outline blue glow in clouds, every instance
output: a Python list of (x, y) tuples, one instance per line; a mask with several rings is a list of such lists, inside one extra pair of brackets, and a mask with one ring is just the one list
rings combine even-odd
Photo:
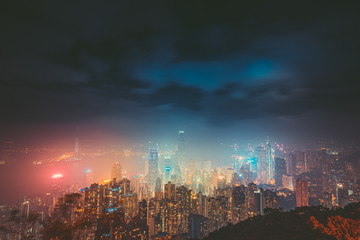
[(156, 86), (162, 86), (172, 81), (180, 83), (184, 85), (189, 85), (199, 87), (205, 90), (212, 91), (228, 83), (239, 82), (246, 85), (254, 83), (282, 78), (286, 73), (280, 63), (270, 59), (257, 59), (253, 57), (245, 56), (236, 56), (238, 57), (214, 61), (199, 62), (191, 61), (175, 63), (147, 63), (137, 67), (133, 74), (142, 80), (150, 82)]

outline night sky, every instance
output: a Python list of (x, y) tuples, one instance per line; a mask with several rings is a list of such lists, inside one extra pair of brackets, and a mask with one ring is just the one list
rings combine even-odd
[(88, 129), (103, 129), (126, 138), (145, 139), (151, 136), (175, 135), (179, 129), (184, 129), (190, 136), (215, 136), (220, 139), (263, 139), (269, 135), (275, 138), (301, 140), (323, 138), (356, 139), (360, 133), (360, 84), (359, 80), (360, 26), (359, 1), (180, 1), (125, 1), (3, 1), (0, 7), (1, 43), (0, 66), (0, 130), (3, 138), (29, 139), (43, 135), (53, 136), (63, 128), (72, 133), (76, 125)]

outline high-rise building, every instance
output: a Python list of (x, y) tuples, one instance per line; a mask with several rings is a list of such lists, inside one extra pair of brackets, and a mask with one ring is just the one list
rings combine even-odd
[(295, 171), (296, 175), (299, 175), (305, 172), (306, 172), (306, 157), (304, 152), (299, 151), (295, 151), (295, 152), (291, 154), (290, 158), (292, 158), (292, 167), (296, 166), (294, 167), (296, 168), (292, 170)]
[(178, 212), (177, 213), (179, 227), (179, 231), (183, 233), (187, 232), (188, 226), (188, 220), (190, 211), (191, 197), (191, 190), (187, 189), (185, 186), (181, 186), (176, 188), (176, 199)]
[(202, 239), (207, 233), (207, 218), (201, 215), (197, 214), (192, 214), (189, 216), (189, 220), (188, 233), (190, 238), (193, 239)]
[(209, 232), (217, 230), (226, 225), (227, 225), (229, 218), (229, 200), (227, 197), (223, 196), (219, 196), (215, 198), (213, 197), (205, 199), (207, 200), (206, 204), (206, 216), (204, 216), (208, 218), (208, 228)]
[(88, 168), (85, 172), (85, 177), (84, 179), (85, 187), (91, 186), (90, 185), (95, 182), (95, 178), (93, 170), (89, 169)]
[(120, 185), (123, 189), (123, 194), (129, 194), (130, 192), (130, 180), (126, 178), (125, 178), (120, 181)]
[(163, 166), (164, 165), (162, 173), (163, 173), (164, 179), (163, 179), (166, 184), (168, 182), (171, 181), (171, 177), (174, 166), (173, 168), (174, 163), (173, 165), (173, 159), (169, 156), (165, 156), (164, 158), (164, 162)]
[(268, 190), (266, 190), (263, 192), (264, 204), (264, 208), (268, 208), (277, 209), (280, 207), (280, 201), (279, 197), (276, 193), (276, 192)]
[(301, 179), (297, 179), (296, 182), (295, 190), (296, 192), (296, 206), (298, 207), (309, 206), (308, 189), (308, 182), (304, 181)]
[(180, 228), (178, 213), (178, 204), (174, 201), (165, 198), (160, 201), (159, 200), (160, 206), (160, 212), (162, 228), (162, 232), (165, 232), (169, 234), (169, 235), (173, 235), (179, 232)]
[(147, 218), (147, 202), (144, 198), (143, 200), (139, 202), (139, 216), (140, 220), (145, 220), (146, 222)]
[(171, 199), (171, 200), (175, 200), (176, 198), (176, 191), (175, 184), (173, 184), (169, 181), (168, 183), (164, 185), (164, 198)]
[(292, 154), (289, 154), (287, 168), (287, 174), (290, 176), (295, 176), (296, 174), (296, 155), (294, 153), (290, 153)]
[(225, 188), (226, 184), (226, 179), (224, 175), (220, 175), (218, 178), (217, 184), (218, 188)]
[(158, 152), (156, 148), (152, 148), (150, 149), (149, 158), (149, 164), (148, 181), (149, 185), (152, 192), (155, 192), (156, 181), (158, 177)]
[(52, 195), (56, 198), (58, 198), (62, 196), (64, 192), (64, 191), (63, 174), (55, 174), (51, 177), (51, 181)]
[(100, 188), (98, 184), (94, 183), (95, 184), (91, 184), (89, 187), (85, 188), (85, 197), (84, 201), (86, 214), (90, 219), (94, 219), (98, 218), (101, 210), (100, 207)]
[(122, 180), (122, 168), (119, 162), (114, 162), (116, 163), (113, 163), (111, 171), (111, 180), (114, 180), (118, 182)]
[(247, 217), (252, 217), (257, 215), (258, 214), (257, 210), (259, 209), (256, 207), (255, 192), (257, 189), (257, 185), (254, 183), (249, 183), (247, 187), (247, 199), (246, 197), (247, 203)]
[(177, 154), (175, 165), (174, 163), (175, 184), (177, 185), (181, 185), (184, 181), (182, 174), (182, 169), (179, 167), (185, 165), (185, 158), (186, 160), (185, 151), (185, 132), (182, 130), (181, 129), (178, 133), (178, 138), (177, 149), (176, 156)]
[(269, 140), (267, 140), (266, 143), (266, 179), (267, 177), (266, 182), (268, 183), (272, 182), (271, 181), (274, 177), (274, 172), (275, 168), (274, 163), (274, 152), (270, 144)]
[(286, 174), (287, 175), (283, 175), (282, 182), (283, 188), (289, 189), (289, 190), (293, 191), (294, 187), (293, 181), (294, 179), (294, 177)]
[(162, 186), (162, 182), (160, 178), (159, 177), (156, 179), (155, 188), (155, 197), (159, 202), (163, 197)]
[(256, 148), (255, 152), (255, 156), (257, 163), (257, 172), (258, 182), (261, 183), (265, 183), (267, 178), (266, 165), (266, 149), (263, 147), (260, 146)]
[(282, 158), (275, 158), (275, 186), (279, 188), (283, 186), (283, 175), (285, 175), (287, 171), (286, 166), (286, 160)]
[(231, 208), (232, 215), (231, 219), (233, 224), (237, 223), (237, 222), (245, 220), (246, 212), (246, 189), (242, 184), (241, 186), (237, 186), (233, 187), (232, 191), (232, 195)]

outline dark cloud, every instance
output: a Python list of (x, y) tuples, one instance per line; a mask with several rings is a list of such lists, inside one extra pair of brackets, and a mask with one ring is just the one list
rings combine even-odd
[(200, 89), (195, 87), (183, 86), (175, 82), (168, 85), (157, 90), (148, 97), (150, 105), (158, 106), (165, 105), (170, 105), (176, 108), (182, 108), (194, 110), (202, 110), (202, 105), (201, 100), (202, 102), (204, 96), (204, 92)]
[(262, 119), (266, 122), (287, 117), (300, 126), (305, 115), (311, 123), (311, 112), (329, 114), (337, 118), (336, 124), (340, 124), (343, 118), (359, 119), (360, 98), (358, 94), (359, 84), (359, 18), (357, 1), (347, 1), (341, 4), (322, 1), (308, 3), (303, 1), (262, 1), (258, 2), (228, 1), (211, 1), (128, 1), (72, 3), (41, 1), (37, 2), (21, 1), (17, 3), (10, 1), (2, 3), (0, 25), (3, 32), (0, 42), (4, 50), (0, 57), (0, 107), (4, 110), (0, 120), (3, 126), (15, 123), (46, 123), (68, 121), (85, 121), (96, 118), (127, 118), (136, 120), (145, 125), (153, 123), (141, 119), (150, 112), (163, 116), (165, 111), (169, 116), (175, 112), (186, 111), (186, 119), (204, 119), (208, 122), (225, 125), (245, 120)]

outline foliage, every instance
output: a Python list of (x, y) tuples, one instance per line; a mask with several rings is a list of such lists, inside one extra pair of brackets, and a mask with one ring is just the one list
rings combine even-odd
[(346, 240), (360, 239), (360, 203), (347, 205), (344, 209), (329, 209), (319, 206), (307, 207), (303, 207), (287, 212), (282, 212), (277, 209), (266, 209), (266, 214), (262, 216), (257, 216), (234, 225), (229, 225), (219, 230), (212, 233), (206, 238), (207, 240), (228, 239), (254, 240), (259, 239), (277, 240), (286, 239), (317, 239), (321, 240), (332, 239), (348, 239)]

